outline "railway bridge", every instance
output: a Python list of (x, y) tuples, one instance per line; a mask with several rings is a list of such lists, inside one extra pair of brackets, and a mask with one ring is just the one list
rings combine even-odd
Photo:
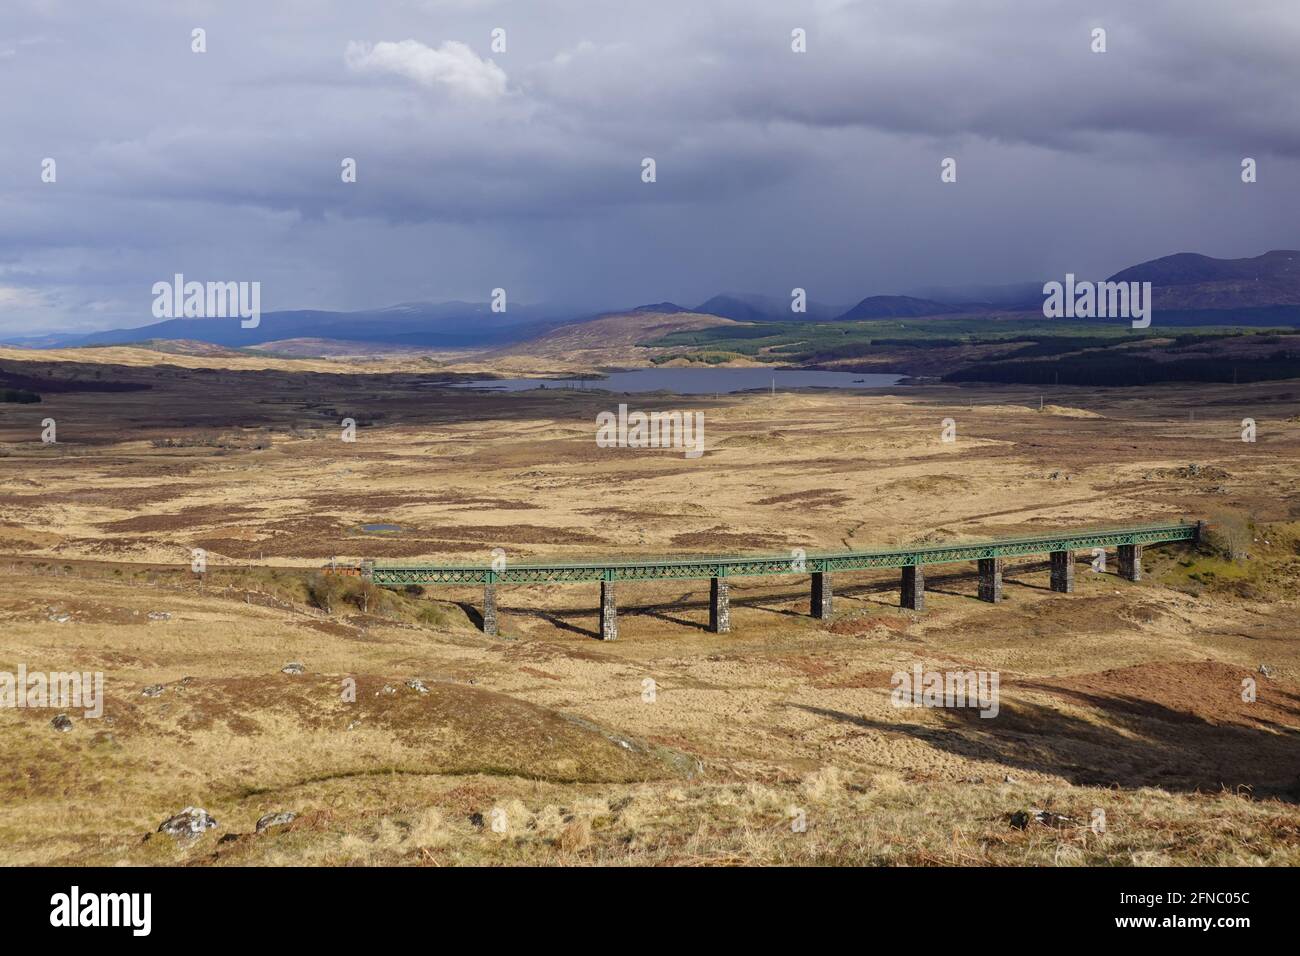
[(1205, 521), (1168, 523), (1076, 530), (1033, 536), (874, 550), (771, 556), (686, 556), (572, 563), (533, 561), (492, 565), (448, 564), (394, 564), (363, 561), (359, 572), (378, 585), (483, 585), (483, 631), (489, 635), (497, 632), (496, 587), (503, 584), (559, 584), (600, 583), (600, 635), (604, 641), (618, 638), (616, 584), (623, 581), (710, 580), (709, 628), (721, 634), (730, 631), (729, 580), (735, 577), (797, 575), (810, 577), (810, 615), (825, 620), (833, 611), (832, 575), (849, 571), (894, 568), (900, 570), (900, 606), (922, 612), (925, 601), (925, 569), (929, 566), (977, 561), (979, 599), (993, 603), (1001, 601), (1003, 561), (1008, 558), (1046, 554), (1051, 558), (1051, 590), (1069, 594), (1074, 588), (1075, 551), (1115, 548), (1120, 576), (1135, 581), (1140, 579), (1144, 545), (1199, 541), (1205, 530)]

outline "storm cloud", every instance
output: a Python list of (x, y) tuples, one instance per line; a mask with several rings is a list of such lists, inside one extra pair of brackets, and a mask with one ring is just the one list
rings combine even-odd
[[(263, 308), (368, 308), (415, 300), (486, 299), (493, 287), (507, 287), (511, 300), (603, 309), (669, 299), (691, 306), (722, 290), (786, 295), (798, 285), (817, 301), (839, 303), (924, 285), (1010, 282), (1109, 272), (1178, 250), (1236, 257), (1296, 246), (1300, 190), (1300, 8), (1291, 0), (1162, 0), (1080, 3), (1075, 0), (662, 0), (641, 4), (595, 0), (379, 0), (365, 5), (335, 0), (124, 0), (108, 5), (62, 0), (7, 0), (0, 12), (0, 334), (15, 335), (149, 323), (152, 283), (173, 276), (262, 282)], [(1258, 183), (1241, 183), (1242, 158), (1258, 160)], [(957, 159), (957, 183), (939, 182), (944, 157)], [(641, 181), (643, 158), (656, 160), (657, 182)], [(342, 182), (341, 163), (356, 160), (357, 182)], [(807, 53), (792, 52), (792, 30), (805, 31)], [(44, 159), (56, 160), (57, 182), (42, 182)], [(191, 52), (194, 29), (205, 30), (206, 53)], [(1106, 53), (1092, 52), (1094, 29), (1106, 30)]]

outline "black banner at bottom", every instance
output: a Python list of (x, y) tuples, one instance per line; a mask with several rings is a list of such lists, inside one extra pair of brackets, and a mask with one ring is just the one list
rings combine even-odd
[(244, 939), (375, 943), (377, 931), (423, 932), (486, 921), (494, 940), (536, 941), (562, 928), (623, 933), (661, 923), (698, 926), (703, 937), (764, 940), (776, 921), (822, 930), (931, 932), (944, 925), (967, 930), (996, 927), (1003, 933), (1051, 931), (1069, 938), (1185, 938), (1194, 934), (1225, 944), (1256, 929), (1281, 930), (1295, 874), (1287, 869), (578, 869), (238, 869), (234, 868), (102, 869), (0, 869), (0, 906), (10, 942), (36, 935), (95, 937), (131, 942), (147, 940), (220, 942)]

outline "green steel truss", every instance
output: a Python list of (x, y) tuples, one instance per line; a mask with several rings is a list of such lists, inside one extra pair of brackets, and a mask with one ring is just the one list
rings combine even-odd
[(382, 585), (432, 584), (467, 585), (495, 583), (530, 584), (660, 580), (815, 573), (953, 563), (988, 558), (1008, 558), (1053, 552), (1197, 540), (1198, 524), (1184, 522), (1063, 532), (1039, 536), (894, 549), (815, 554), (799, 560), (789, 556), (696, 556), (576, 563), (524, 562), (507, 564), (501, 571), (486, 565), (439, 564), (366, 564), (373, 582)]

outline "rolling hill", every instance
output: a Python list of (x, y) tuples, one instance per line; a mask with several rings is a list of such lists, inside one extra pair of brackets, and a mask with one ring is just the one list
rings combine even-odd
[(1193, 253), (1180, 253), (1145, 262), (1123, 270), (1110, 277), (1109, 281), (1152, 281), (1156, 310), (1227, 310), (1300, 305), (1300, 250), (1274, 250), (1252, 258), (1220, 259)]
[(724, 293), (711, 298), (697, 307), (695, 313), (712, 315), (743, 322), (831, 321), (842, 311), (842, 307), (810, 301), (806, 304), (807, 311), (803, 313), (792, 313), (790, 299), (774, 296), (747, 294)]
[(596, 365), (612, 365), (623, 363), (643, 352), (648, 356), (652, 351), (639, 348), (638, 343), (656, 339), (675, 333), (716, 327), (735, 326), (737, 322), (717, 316), (692, 312), (663, 313), (648, 309), (603, 315), (593, 320), (577, 322), (555, 328), (527, 342), (515, 343), (482, 355), (483, 361), (514, 356), (523, 356)]
[(906, 296), (877, 295), (865, 298), (844, 313), (836, 317), (836, 321), (851, 321), (886, 318), (915, 317), (955, 314), (981, 310)]

